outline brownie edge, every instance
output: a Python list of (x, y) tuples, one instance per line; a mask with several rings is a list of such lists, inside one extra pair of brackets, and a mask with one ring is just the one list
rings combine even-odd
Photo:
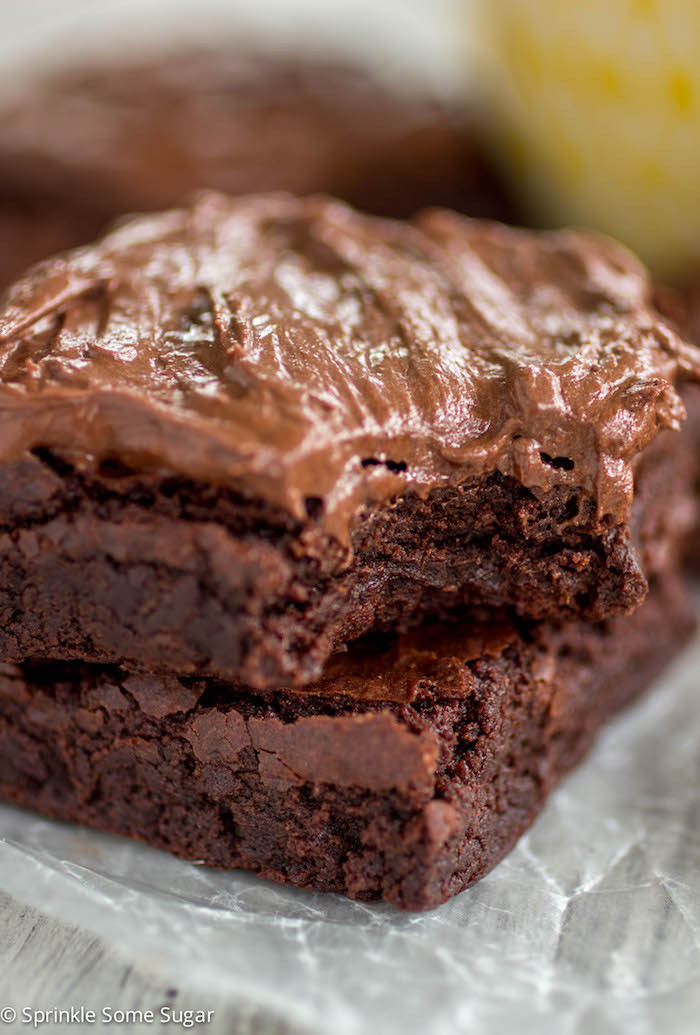
[(423, 627), (420, 647), (411, 639), (375, 659), (366, 671), (355, 653), (341, 659), (327, 684), (294, 692), (258, 693), (217, 681), (129, 674), (115, 668), (52, 664), (3, 665), (0, 677), (0, 797), (48, 815), (136, 838), (181, 856), (223, 868), (243, 867), (278, 882), (368, 900), (385, 899), (406, 910), (433, 908), (483, 876), (512, 848), (563, 775), (583, 756), (604, 720), (644, 689), (689, 636), (695, 622), (681, 583), (668, 579), (654, 587), (636, 614), (598, 624), (503, 626), (480, 638), (447, 626)]

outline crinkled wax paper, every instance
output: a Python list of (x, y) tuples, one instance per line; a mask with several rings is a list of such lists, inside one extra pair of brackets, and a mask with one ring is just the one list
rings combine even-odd
[[(162, 968), (175, 980), (263, 1007), (313, 1035), (373, 1035), (392, 1031), (412, 1035), (490, 1035), (513, 1031), (521, 1035), (696, 1033), (700, 1026), (700, 640), (666, 675), (655, 693), (608, 728), (591, 758), (560, 788), (530, 833), (490, 876), (452, 902), (426, 915), (402, 915), (391, 909), (279, 888), (242, 873), (217, 873), (125, 841), (0, 807), (0, 887), (19, 899), (99, 935), (134, 958)], [(299, 38), (312, 26), (349, 38), (347, 8), (374, 27), (357, 37), (371, 48), (398, 53), (407, 41), (423, 72), (447, 67), (456, 42), (451, 37), (444, 49), (428, 15), (451, 5), (424, 0), (319, 0), (208, 4), (172, 1), (150, 6), (174, 17), (196, 8), (198, 36), (211, 11), (247, 10), (257, 30), (276, 31), (282, 23)], [(37, 19), (37, 4), (6, 4), (0, 14), (0, 58), (31, 51), (36, 33), (85, 43), (84, 16), (143, 13), (145, 0), (95, 3), (43, 0), (46, 18)], [(152, 24), (159, 34), (165, 24), (160, 16)]]

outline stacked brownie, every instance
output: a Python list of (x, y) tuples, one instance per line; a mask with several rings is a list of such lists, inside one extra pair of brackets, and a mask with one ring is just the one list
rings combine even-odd
[(248, 868), (274, 880), (417, 909), (436, 905), (488, 872), (527, 827), (556, 782), (584, 753), (604, 719), (643, 690), (693, 630), (693, 613), (679, 576), (680, 557), (695, 516), (695, 461), (682, 398), (697, 406), (700, 356), (659, 315), (649, 277), (628, 251), (584, 232), (530, 233), (433, 209), (402, 223), (361, 214), (337, 201), (275, 193), (238, 198), (204, 192), (182, 207), (125, 222), (98, 243), (40, 263), (8, 291), (0, 307), (0, 794), (6, 800), (145, 841), (214, 866)]

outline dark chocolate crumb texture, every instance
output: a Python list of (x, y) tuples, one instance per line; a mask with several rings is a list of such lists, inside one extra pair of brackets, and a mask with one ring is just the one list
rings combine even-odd
[[(659, 301), (663, 309), (679, 328), (684, 336), (696, 346), (700, 346), (700, 275), (696, 269), (692, 276), (682, 289), (676, 292), (663, 288), (659, 288)], [(688, 426), (685, 434), (692, 443), (692, 448), (698, 461), (698, 471), (696, 481), (696, 493), (700, 500), (700, 385), (695, 384), (686, 389), (684, 397), (688, 412)], [(690, 564), (696, 573), (700, 570), (700, 512), (690, 538), (687, 557)]]
[(585, 753), (603, 721), (642, 691), (688, 636), (693, 626), (692, 609), (680, 584), (668, 579), (653, 588), (643, 606), (632, 616), (563, 626), (512, 624), (425, 627), (411, 637), (357, 650), (333, 660), (320, 683), (300, 692), (252, 692), (216, 681), (136, 674), (81, 664), (3, 665), (0, 669), (0, 797), (52, 816), (127, 835), (215, 867), (244, 867), (278, 882), (371, 900), (383, 898), (406, 910), (434, 907), (486, 874), (510, 849), (535, 817), (555, 784)]
[[(700, 276), (695, 269), (685, 282), (673, 287), (657, 283), (655, 291), (655, 304), (666, 320), (688, 341), (700, 348)], [(696, 498), (700, 501), (700, 383), (684, 385), (683, 398), (688, 414), (683, 433), (689, 449), (696, 460)], [(690, 569), (697, 573), (700, 569), (700, 507), (697, 507), (695, 523), (688, 535), (685, 559)]]
[(182, 51), (144, 61), (65, 70), (33, 82), (0, 103), (0, 283), (5, 286), (34, 262), (62, 249), (85, 244), (103, 232), (108, 222), (124, 213), (173, 207), (194, 189), (211, 188), (234, 194), (281, 189), (303, 194), (326, 192), (380, 215), (405, 217), (428, 204), (449, 206), (476, 216), (514, 220), (514, 212), (486, 155), (470, 115), (419, 91), (403, 89), (361, 69), (307, 59), (224, 50)]
[(582, 232), (529, 233), (432, 210), (407, 223), (378, 220), (327, 199), (269, 195), (236, 199), (205, 193), (186, 208), (126, 223), (97, 244), (37, 266), (7, 293), (0, 309), (0, 654), (6, 659), (80, 659), (222, 676), (262, 688), (314, 679), (333, 649), (373, 628), (403, 627), (425, 615), (483, 602), (533, 617), (569, 615), (594, 619), (634, 609), (645, 596), (647, 574), (660, 571), (692, 519), (692, 464), (677, 432), (685, 414), (677, 386), (700, 375), (700, 354), (663, 323), (653, 305), (648, 276), (627, 250)]

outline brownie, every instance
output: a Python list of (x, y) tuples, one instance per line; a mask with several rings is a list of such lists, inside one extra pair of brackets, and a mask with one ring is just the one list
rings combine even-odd
[(677, 432), (685, 411), (673, 384), (700, 374), (700, 354), (666, 327), (651, 304), (649, 278), (629, 253), (609, 241), (574, 232), (534, 234), (434, 210), (405, 223), (374, 219), (328, 199), (265, 195), (235, 199), (204, 193), (186, 208), (125, 223), (100, 243), (41, 264), (9, 291), (0, 310), (0, 657), (78, 660), (215, 676), (262, 688), (312, 681), (333, 651), (373, 629), (400, 629), (462, 606), (509, 606), (523, 616), (597, 619), (634, 610), (646, 594), (648, 574), (662, 574), (694, 517), (692, 457)]
[(423, 92), (380, 79), (368, 71), (309, 58), (223, 50), (178, 52), (144, 61), (62, 71), (32, 83), (0, 107), (0, 283), (6, 285), (32, 263), (62, 249), (92, 241), (111, 220), (125, 213), (176, 206), (190, 190), (207, 186), (234, 194), (281, 188), (302, 194), (327, 192), (380, 215), (405, 216), (428, 204), (450, 206), (475, 215), (512, 219), (515, 213), (484, 151), (471, 115)]
[[(689, 422), (688, 435), (692, 440), (697, 465), (696, 472), (696, 495), (700, 501), (700, 386), (694, 384), (686, 390), (686, 398)], [(690, 290), (685, 293), (688, 304), (686, 311), (686, 322), (682, 329), (688, 340), (700, 347), (700, 278), (697, 274)], [(696, 573), (700, 572), (700, 511), (689, 541), (689, 555), (692, 566)]]
[(375, 641), (333, 660), (320, 683), (302, 691), (256, 692), (210, 679), (130, 674), (118, 668), (70, 664), (4, 664), (0, 672), (0, 797), (48, 815), (127, 835), (213, 867), (243, 867), (278, 882), (370, 900), (382, 898), (404, 909), (432, 908), (482, 877), (509, 851), (536, 816), (553, 787), (587, 750), (602, 722), (649, 684), (694, 627), (692, 610), (681, 584), (669, 578), (654, 586), (634, 616), (560, 626), (508, 622), (425, 627), (412, 635)]
[[(657, 284), (655, 301), (658, 309), (671, 324), (689, 341), (700, 347), (700, 276), (696, 270), (684, 283), (673, 287)], [(687, 412), (687, 422), (683, 432), (696, 465), (695, 472), (696, 499), (700, 500), (700, 384), (686, 384), (682, 390)], [(690, 531), (685, 556), (692, 570), (700, 572), (700, 507), (698, 507), (695, 521)]]

